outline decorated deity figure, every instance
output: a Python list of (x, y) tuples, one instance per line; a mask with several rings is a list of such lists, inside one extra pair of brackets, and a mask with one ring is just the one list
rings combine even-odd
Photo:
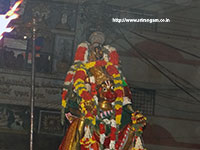
[(129, 89), (125, 78), (120, 69), (119, 56), (115, 48), (108, 45), (103, 45), (105, 40), (103, 32), (93, 32), (89, 38), (89, 42), (85, 42), (78, 45), (73, 64), (67, 74), (66, 77), (62, 94), (62, 116), (66, 116), (70, 123), (59, 149), (60, 150), (134, 150), (144, 150), (143, 146), (142, 137), (143, 128), (146, 124), (146, 118), (140, 112), (132, 110), (131, 97), (131, 93)]

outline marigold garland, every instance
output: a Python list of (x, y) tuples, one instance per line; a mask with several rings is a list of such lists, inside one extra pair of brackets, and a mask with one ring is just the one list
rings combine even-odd
[[(114, 105), (115, 111), (115, 121), (118, 126), (121, 124), (123, 97), (124, 93), (123, 88), (123, 81), (121, 80), (121, 76), (116, 66), (114, 65), (118, 65), (118, 55), (116, 51), (110, 47), (108, 48), (109, 50), (109, 60), (105, 61), (106, 60), (99, 60), (92, 62), (86, 63), (87, 61), (88, 49), (87, 44), (81, 44), (77, 51), (80, 54), (76, 54), (75, 61), (75, 62), (79, 62), (83, 63), (77, 67), (74, 68), (76, 68), (74, 72), (69, 73), (66, 77), (65, 83), (69, 84), (67, 83), (73, 82), (73, 85), (78, 94), (81, 98), (80, 107), (82, 112), (88, 120), (92, 120), (91, 121), (94, 126), (96, 123), (96, 116), (90, 112), (86, 109), (86, 105), (87, 101), (91, 101), (95, 103), (94, 100), (93, 95), (94, 97), (97, 93), (95, 90), (96, 86), (95, 84), (91, 86), (92, 88), (91, 92), (89, 92), (85, 86), (85, 79), (87, 75), (87, 70), (88, 70), (93, 67), (105, 67), (106, 70), (109, 75), (113, 77), (114, 85), (115, 83), (114, 91), (117, 95), (117, 97), (115, 101), (115, 107)], [(116, 139), (116, 132), (118, 132), (116, 127), (112, 126), (110, 136), (113, 142), (109, 144), (112, 144)], [(62, 105), (65, 109), (66, 103), (65, 99), (68, 91), (65, 89), (62, 96)], [(94, 109), (93, 112), (96, 112), (97, 107), (95, 104)], [(87, 142), (91, 143), (91, 139)], [(82, 141), (86, 141), (83, 138)]]
[[(92, 121), (92, 124), (95, 125), (96, 123), (96, 116), (95, 116), (92, 114), (89, 115), (87, 114), (91, 112), (88, 112), (85, 107), (85, 102), (88, 101), (94, 101), (93, 96), (86, 88), (85, 85), (85, 81), (87, 70), (94, 67), (105, 66), (106, 70), (111, 77), (112, 75), (114, 82), (115, 86), (114, 91), (117, 95), (117, 97), (115, 101), (115, 120), (117, 125), (120, 125), (121, 123), (122, 112), (123, 96), (124, 90), (123, 92), (123, 87), (121, 77), (118, 70), (117, 69), (112, 63), (104, 61), (105, 60), (99, 60), (97, 61), (91, 62), (83, 64), (76, 72), (74, 78), (74, 85), (75, 89), (80, 97), (82, 98), (81, 103), (80, 101), (81, 112), (84, 113), (87, 119)], [(116, 134), (117, 130), (116, 127), (111, 127), (111, 131), (110, 136), (112, 143), (116, 140)], [(93, 107), (96, 109), (96, 106)]]
[[(126, 84), (121, 78), (121, 73), (118, 69), (119, 57), (115, 49), (109, 46), (103, 46), (109, 51), (103, 56), (104, 60), (99, 60), (91, 62), (88, 62), (88, 56), (89, 52), (88, 43), (81, 43), (78, 48), (74, 59), (75, 65), (70, 66), (72, 69), (67, 74), (64, 85), (68, 86), (73, 84), (77, 94), (82, 98), (79, 104), (82, 113), (84, 114), (85, 118), (91, 121), (92, 125), (96, 125), (96, 121), (97, 107), (95, 101), (95, 97), (97, 94), (96, 87), (96, 83), (90, 83), (91, 87), (91, 92), (88, 91), (85, 84), (85, 80), (87, 76), (87, 72), (90, 68), (97, 67), (104, 67), (109, 75), (112, 76), (114, 84), (114, 91), (117, 95), (117, 98), (115, 99), (115, 103), (114, 107), (115, 111), (115, 119), (110, 120), (111, 129), (110, 136), (110, 142), (109, 149), (118, 149), (115, 143), (116, 141), (118, 130), (117, 126), (121, 125), (122, 111), (123, 99), (124, 93), (124, 89), (123, 85)], [(80, 140), (80, 144), (86, 148), (90, 148), (89, 147), (96, 142), (94, 136), (88, 138), (84, 137)], [(137, 120), (132, 113), (132, 122), (133, 124), (132, 129), (137, 135), (141, 135), (142, 131), (142, 127), (137, 125)], [(68, 89), (63, 87), (62, 100), (62, 105), (65, 109), (67, 104), (66, 98), (67, 93), (68, 95)], [(99, 124), (100, 136), (101, 134), (104, 139), (99, 143), (103, 144), (105, 137), (105, 124)], [(88, 102), (94, 102), (93, 110), (87, 110), (86, 107)], [(132, 148), (134, 150), (145, 150), (138, 148), (137, 146)]]
[[(117, 95), (117, 97), (115, 101), (115, 109), (116, 117), (115, 115), (116, 124), (119, 125), (121, 124), (121, 118), (123, 99), (123, 93), (124, 93), (122, 85), (122, 81), (120, 77), (121, 77), (118, 70), (117, 69), (112, 63), (104, 61), (105, 60), (101, 60), (97, 61), (91, 62), (84, 64), (84, 66), (77, 70), (75, 74), (74, 81), (74, 86), (77, 91), (78, 91), (78, 95), (84, 100), (90, 100), (94, 101), (91, 94), (87, 90), (85, 86), (84, 80), (86, 76), (86, 70), (87, 70), (93, 67), (104, 66), (105, 66), (106, 69), (109, 75), (111, 75), (114, 79), (115, 86), (114, 91)], [(83, 109), (85, 108), (83, 107), (82, 107)], [(83, 93), (84, 91), (84, 95)]]

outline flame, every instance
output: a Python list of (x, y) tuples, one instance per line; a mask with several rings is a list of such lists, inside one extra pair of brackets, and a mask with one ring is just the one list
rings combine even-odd
[(17, 9), (22, 2), (24, 0), (20, 0), (16, 2), (12, 8), (10, 8), (10, 9), (7, 13), (2, 15), (1, 13), (0, 16), (0, 41), (2, 38), (4, 33), (6, 32), (10, 32), (15, 28), (13, 27), (7, 27), (11, 20), (16, 19), (20, 16), (16, 13), (14, 13), (18, 10)]

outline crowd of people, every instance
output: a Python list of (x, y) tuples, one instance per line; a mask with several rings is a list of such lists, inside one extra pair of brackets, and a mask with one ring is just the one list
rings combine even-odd
[(23, 69), (25, 64), (25, 54), (21, 53), (19, 53), (16, 57), (14, 51), (8, 51), (4, 49), (1, 49), (0, 52), (0, 66), (2, 67), (15, 68), (19, 68)]
[[(7, 49), (4, 48), (0, 49), (0, 67), (5, 68), (17, 69), (22, 70), (27, 70), (31, 68), (31, 63), (28, 63), (27, 58), (28, 60), (27, 53), (25, 52), (20, 52), (20, 51), (16, 54), (15, 55), (15, 51), (9, 50), (5, 50)], [(36, 71), (39, 72), (50, 72), (51, 68), (51, 64), (49, 59), (49, 55), (45, 54), (40, 54), (40, 57), (36, 57), (36, 63), (35, 61)]]

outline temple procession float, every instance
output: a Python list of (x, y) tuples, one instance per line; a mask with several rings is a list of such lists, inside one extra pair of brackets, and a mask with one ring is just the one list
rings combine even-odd
[(64, 123), (64, 116), (66, 116), (70, 123), (62, 142), (59, 147), (59, 150), (145, 150), (142, 137), (143, 130), (146, 124), (146, 118), (138, 111), (133, 110), (131, 101), (132, 97), (128, 86), (126, 80), (121, 71), (119, 61), (119, 56), (115, 48), (108, 45), (103, 45), (105, 40), (104, 34), (101, 32), (93, 32), (89, 38), (89, 42), (84, 42), (78, 45), (73, 64), (68, 72), (66, 76), (62, 93), (62, 123)]
[[(70, 124), (62, 141), (59, 147), (59, 150), (144, 150), (142, 135), (147, 119), (138, 111), (133, 111), (131, 102), (132, 97), (129, 88), (120, 68), (119, 60), (119, 56), (115, 48), (108, 45), (103, 45), (105, 40), (104, 34), (101, 32), (94, 32), (90, 37), (88, 42), (80, 43), (75, 54), (74, 63), (70, 68), (66, 76), (62, 93), (62, 117), (61, 121), (64, 125), (64, 115), (69, 120)], [(5, 32), (10, 32), (15, 28), (11, 27), (7, 27), (10, 21), (17, 18), (19, 15), (15, 13), (16, 10), (23, 0), (19, 0), (15, 4), (5, 15), (0, 15), (0, 22), (2, 22), (2, 26), (0, 30), (0, 40), (1, 40)]]

